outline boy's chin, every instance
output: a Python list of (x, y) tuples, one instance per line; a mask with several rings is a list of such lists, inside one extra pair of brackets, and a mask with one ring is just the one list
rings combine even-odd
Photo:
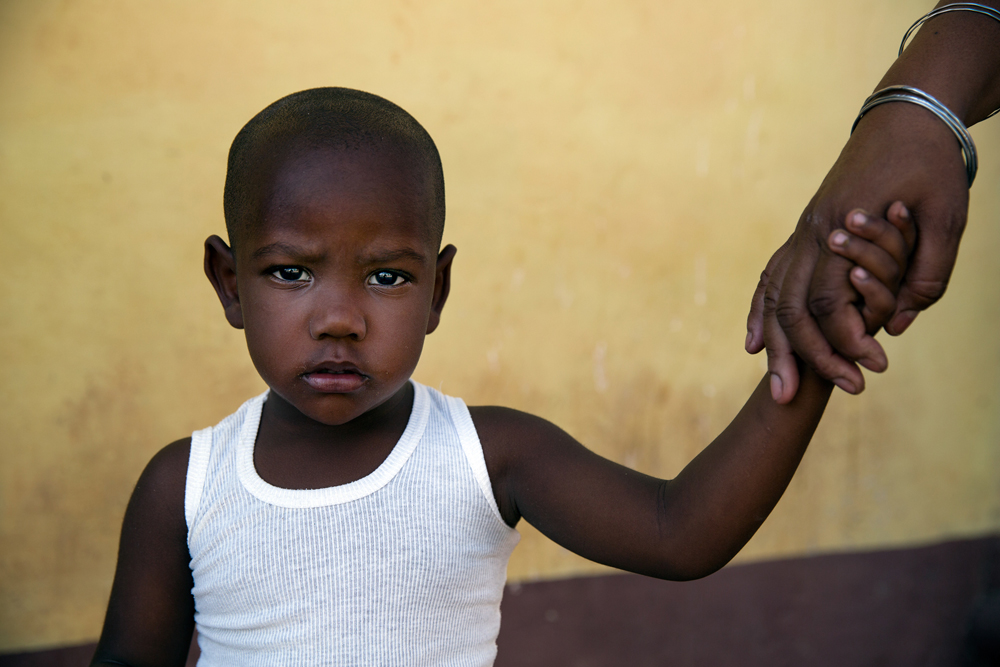
[(271, 387), (271, 394), (277, 398), (283, 413), (290, 418), (307, 420), (321, 425), (334, 427), (346, 425), (378, 409), (400, 393), (400, 390), (386, 392), (366, 391), (367, 387), (362, 387), (350, 392), (320, 392), (308, 391), (302, 396), (289, 396), (284, 392), (278, 391)]

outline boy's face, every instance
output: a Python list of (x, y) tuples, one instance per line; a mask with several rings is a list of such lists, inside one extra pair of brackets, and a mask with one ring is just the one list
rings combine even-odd
[(455, 248), (447, 247), (439, 256), (430, 226), (427, 194), (404, 162), (371, 150), (307, 149), (291, 156), (276, 172), (262, 210), (263, 223), (244, 237), (236, 248), (236, 304), (225, 305), (229, 322), (244, 327), (248, 348), (255, 367), (271, 389), (305, 415), (324, 424), (339, 426), (382, 404), (402, 388), (418, 363), (425, 335), (435, 328), (448, 291), (449, 270)]

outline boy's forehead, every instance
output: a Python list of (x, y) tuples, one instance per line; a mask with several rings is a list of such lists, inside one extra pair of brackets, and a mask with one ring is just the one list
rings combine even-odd
[(415, 161), (396, 151), (367, 148), (293, 147), (261, 171), (269, 176), (260, 184), (262, 196), (258, 234), (252, 236), (268, 236), (297, 220), (308, 218), (317, 223), (335, 225), (342, 221), (364, 219), (380, 230), (419, 236), (432, 243), (431, 214), (431, 191), (426, 178)]

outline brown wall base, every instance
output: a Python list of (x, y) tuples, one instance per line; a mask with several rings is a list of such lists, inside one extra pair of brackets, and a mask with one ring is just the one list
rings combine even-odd
[[(88, 667), (96, 649), (96, 642), (82, 645), (32, 652), (4, 655), (0, 655), (0, 667)], [(192, 640), (192, 647), (185, 667), (196, 667), (199, 651), (196, 643), (197, 639), (197, 632)]]
[[(989, 537), (911, 549), (831, 555), (733, 566), (703, 580), (684, 583), (663, 582), (634, 575), (618, 575), (513, 585), (505, 593), (497, 667), (563, 666), (586, 667), (629, 665), (776, 667), (787, 666), (968, 667), (1000, 663), (1000, 537)], [(0, 657), (0, 667), (81, 667), (87, 664), (94, 647), (90, 645)]]
[[(881, 667), (948, 666), (996, 664), (972, 657), (982, 651), (967, 646), (971, 619), (987, 600), (987, 591), (1000, 588), (1000, 536), (901, 550), (843, 554), (758, 563), (727, 568), (703, 580), (683, 583), (665, 582), (632, 575), (572, 579), (509, 587), (504, 600), (497, 667), (630, 665), (777, 667), (782, 666), (839, 667), (868, 665)], [(1000, 635), (999, 619), (982, 614), (981, 645)]]

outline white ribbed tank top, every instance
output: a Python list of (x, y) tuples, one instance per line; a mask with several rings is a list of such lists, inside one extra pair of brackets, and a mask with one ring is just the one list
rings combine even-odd
[(259, 477), (253, 465), (253, 450), (266, 393), (252, 399), (215, 427), (193, 433), (186, 485), (185, 508), (201, 659), (198, 666), (427, 665), (486, 666), (494, 663), (500, 619), (499, 609), (509, 557), (520, 536), (502, 520), (494, 498), (477, 433), (464, 402), (414, 382), (414, 405), (405, 431), (385, 461), (369, 476), (345, 485), (313, 490), (292, 490), (272, 486)]

